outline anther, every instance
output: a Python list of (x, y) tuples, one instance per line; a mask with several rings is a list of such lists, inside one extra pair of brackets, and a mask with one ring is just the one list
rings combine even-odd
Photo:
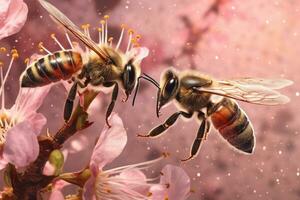
[(141, 38), (141, 34), (140, 36), (139, 34), (135, 36), (135, 38), (138, 42)]
[(103, 25), (106, 23), (105, 20), (100, 20), (100, 24), (104, 24)]
[(28, 64), (29, 62), (29, 58), (26, 58), (24, 61), (25, 64)]
[(11, 52), (12, 57), (15, 59), (19, 57), (18, 51), (16, 49), (12, 49)]
[(109, 15), (104, 15), (104, 17), (102, 17), (106, 20), (109, 19)]
[(53, 33), (50, 35), (52, 39), (53, 39), (57, 38), (55, 37), (55, 33)]
[(97, 28), (98, 32), (102, 32), (102, 28)]
[(147, 197), (151, 197), (153, 194), (154, 193), (148, 192), (147, 195)]
[(4, 62), (2, 61), (0, 61), (0, 67), (2, 68), (4, 66)]
[(123, 29), (124, 29), (128, 26), (125, 24), (121, 24), (120, 28), (121, 27)]
[(128, 32), (130, 34), (134, 34), (134, 30), (133, 29), (129, 29)]
[(162, 155), (165, 159), (166, 158), (170, 156), (170, 153), (166, 152), (163, 152)]
[(1, 47), (0, 50), (1, 53), (4, 53), (8, 50), (4, 47)]

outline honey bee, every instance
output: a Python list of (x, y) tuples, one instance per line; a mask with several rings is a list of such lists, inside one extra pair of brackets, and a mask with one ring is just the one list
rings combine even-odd
[(248, 103), (266, 105), (276, 105), (288, 103), (289, 98), (279, 93), (276, 89), (280, 89), (292, 84), (292, 81), (283, 79), (242, 78), (223, 80), (216, 80), (206, 75), (201, 74), (196, 71), (186, 71), (178, 72), (174, 69), (170, 68), (162, 74), (160, 84), (156, 83), (158, 89), (157, 105), (156, 110), (158, 117), (161, 108), (168, 103), (174, 100), (178, 106), (180, 111), (173, 114), (162, 124), (154, 128), (146, 135), (138, 135), (141, 137), (155, 137), (160, 135), (173, 125), (180, 115), (186, 118), (190, 118), (197, 113), (197, 118), (202, 121), (196, 137), (191, 148), (190, 156), (182, 161), (186, 161), (195, 157), (199, 151), (202, 142), (207, 136), (210, 130), (210, 126), (211, 122), (218, 131), (227, 142), (238, 150), (247, 154), (251, 154), (254, 150), (255, 146), (255, 137), (253, 127), (245, 112), (240, 108), (235, 100), (243, 101)]
[(107, 20), (109, 16), (104, 16), (104, 20), (101, 20), (102, 28), (99, 28), (99, 43), (94, 42), (90, 37), (87, 24), (84, 28), (84, 33), (69, 19), (60, 11), (51, 4), (44, 0), (39, 0), (40, 4), (48, 11), (50, 15), (57, 23), (61, 25), (83, 43), (86, 47), (86, 53), (78, 52), (73, 46), (67, 33), (65, 33), (72, 49), (65, 49), (59, 42), (53, 34), (52, 37), (63, 50), (52, 53), (43, 46), (40, 47), (48, 53), (48, 54), (29, 65), (20, 78), (21, 87), (38, 87), (62, 80), (71, 80), (74, 82), (70, 90), (65, 104), (64, 113), (64, 118), (66, 122), (70, 119), (72, 113), (74, 100), (77, 92), (81, 93), (87, 88), (95, 90), (99, 90), (103, 87), (113, 87), (112, 98), (106, 113), (106, 122), (109, 126), (108, 119), (114, 107), (118, 94), (120, 84), (127, 97), (122, 100), (126, 101), (139, 80), (143, 78), (147, 80), (141, 73), (140, 66), (142, 59), (148, 55), (148, 48), (136, 47), (136, 42), (140, 37), (138, 34), (134, 39), (132, 30), (128, 30), (129, 36), (129, 41), (125, 53), (119, 50), (124, 32), (124, 27), (123, 25), (119, 40), (115, 48), (112, 47), (112, 39), (108, 37)]

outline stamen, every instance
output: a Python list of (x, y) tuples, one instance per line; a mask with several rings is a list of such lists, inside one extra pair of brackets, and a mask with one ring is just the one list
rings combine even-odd
[(59, 45), (62, 50), (66, 50), (65, 49), (57, 39), (54, 33), (52, 33), (51, 36), (52, 39)]
[(109, 46), (112, 46), (113, 38), (114, 37), (110, 37), (108, 40), (109, 44)]
[(109, 15), (105, 15), (104, 17), (105, 21), (105, 40), (107, 44), (108, 36), (108, 23)]
[(134, 33), (133, 29), (129, 29), (128, 31), (129, 37), (128, 45), (126, 50), (126, 54), (129, 50), (131, 45), (133, 33)]
[(123, 36), (125, 28), (127, 27), (125, 26), (127, 25), (123, 24), (121, 26), (122, 31), (121, 29), (121, 33), (119, 39), (119, 40), (115, 49), (117, 50), (120, 46)]
[(115, 173), (119, 173), (121, 171), (125, 169), (138, 168), (142, 168), (146, 167), (147, 168), (154, 164), (155, 163), (160, 161), (165, 158), (167, 157), (164, 155), (160, 156), (159, 158), (152, 160), (140, 163), (124, 166), (119, 167), (105, 171), (107, 173), (111, 174)]
[(102, 43), (102, 36), (101, 38), (102, 33), (102, 29), (100, 28), (98, 28), (99, 36), (99, 40), (98, 44), (101, 45)]
[(19, 56), (19, 55), (16, 49), (12, 49), (11, 52), (11, 59), (10, 63), (8, 67), (8, 69), (5, 75), (3, 81), (1, 78), (1, 84), (0, 93), (3, 97), (5, 95), (4, 93), (4, 89), (5, 83), (8, 77), (8, 75), (10, 71), (14, 60), (18, 58)]
[(46, 51), (48, 54), (51, 54), (51, 52), (43, 46), (43, 42), (40, 42), (38, 45), (39, 51), (42, 52)]
[(105, 36), (105, 29), (104, 24), (105, 26), (105, 22), (106, 21), (102, 20), (100, 22), (102, 29), (102, 38), (101, 36), (102, 42), (101, 41), (102, 44), (106, 43)]
[(90, 31), (89, 33), (90, 24), (86, 23), (88, 24), (84, 24), (81, 26), (84, 31), (85, 35), (89, 38), (90, 38)]
[(74, 47), (67, 32), (65, 34), (68, 42), (72, 49), (74, 49)]

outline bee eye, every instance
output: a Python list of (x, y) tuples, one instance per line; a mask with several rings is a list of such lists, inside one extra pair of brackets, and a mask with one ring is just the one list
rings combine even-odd
[(131, 90), (134, 87), (136, 79), (136, 72), (134, 67), (131, 63), (127, 63), (125, 67), (123, 76), (124, 86), (127, 90)]
[(165, 88), (164, 96), (173, 96), (178, 86), (178, 80), (175, 78), (171, 78), (167, 83), (165, 87)]

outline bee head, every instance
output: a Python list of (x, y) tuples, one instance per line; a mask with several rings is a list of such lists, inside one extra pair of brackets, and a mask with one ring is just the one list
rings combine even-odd
[(174, 70), (170, 69), (163, 73), (163, 74), (161, 79), (160, 92), (158, 96), (158, 103), (157, 111), (158, 113), (161, 108), (163, 106), (175, 98), (178, 92), (179, 88), (179, 79)]
[(141, 72), (140, 69), (140, 64), (143, 59), (147, 56), (148, 56), (148, 52), (149, 52), (147, 48), (139, 47), (141, 48), (134, 48), (130, 50), (126, 56), (127, 60), (128, 58), (130, 59), (124, 62), (125, 64), (123, 70), (122, 77), (122, 81), (126, 96), (125, 102), (127, 100), (129, 96), (132, 92), (135, 87), (137, 82), (137, 78), (139, 77)]

